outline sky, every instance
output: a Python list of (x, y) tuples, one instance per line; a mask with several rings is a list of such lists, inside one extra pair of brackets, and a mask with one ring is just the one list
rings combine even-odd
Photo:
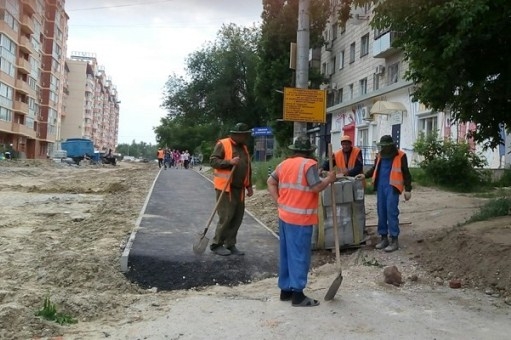
[(160, 125), (160, 119), (167, 114), (160, 106), (163, 101), (164, 86), (169, 76), (173, 74), (185, 75), (186, 59), (190, 54), (201, 49), (207, 42), (213, 42), (222, 24), (234, 23), (240, 26), (250, 26), (261, 23), (262, 0), (86, 0), (66, 0), (65, 8), (68, 15), (69, 34), (67, 44), (67, 57), (73, 52), (86, 52), (95, 54), (99, 65), (104, 66), (106, 75), (112, 77), (112, 82), (117, 88), (120, 105), (120, 114), (118, 144), (144, 141), (145, 143), (156, 144), (153, 128)]

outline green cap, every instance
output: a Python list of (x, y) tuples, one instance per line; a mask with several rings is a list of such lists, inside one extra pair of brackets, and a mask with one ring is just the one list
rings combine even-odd
[(387, 135), (383, 135), (385, 136), (382, 136), (379, 143), (376, 144), (379, 146), (390, 146), (395, 145), (394, 141), (392, 137), (393, 136)]
[(248, 125), (244, 123), (237, 123), (234, 127), (230, 132), (232, 134), (245, 134), (253, 132), (251, 131), (253, 130), (249, 129)]
[(289, 149), (295, 151), (308, 152), (306, 153), (311, 152), (315, 150), (316, 149), (316, 145), (311, 145), (310, 139), (305, 136), (299, 136), (295, 139), (293, 144), (288, 146)]

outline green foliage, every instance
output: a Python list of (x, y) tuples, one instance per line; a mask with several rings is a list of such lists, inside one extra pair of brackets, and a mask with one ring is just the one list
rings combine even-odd
[(58, 312), (56, 306), (51, 302), (48, 296), (43, 300), (43, 307), (34, 314), (43, 318), (46, 320), (54, 321), (61, 325), (68, 324), (73, 324), (78, 323), (76, 319), (69, 315), (61, 312)]
[(267, 188), (266, 182), (270, 173), (274, 171), (276, 167), (284, 158), (272, 158), (271, 160), (264, 162), (252, 162), (252, 172), (253, 170), (252, 177), (253, 183), (257, 189), (261, 190)]
[(148, 144), (144, 142), (137, 143), (134, 139), (131, 144), (126, 143), (122, 143), (117, 146), (115, 152), (123, 155), (124, 156), (133, 156), (137, 158), (141, 157), (148, 159), (152, 159), (156, 157), (157, 145)]
[(362, 259), (362, 264), (365, 266), (374, 266), (379, 268), (383, 268), (385, 266), (379, 262), (376, 258), (369, 258), (368, 256), (364, 255), (364, 256)]
[(508, 30), (511, 14), (511, 3), (507, 0), (458, 0), (436, 1), (412, 0), (387, 0), (383, 1), (365, 0), (346, 0), (339, 16), (342, 21), (350, 17), (350, 5), (373, 4), (374, 14), (371, 24), (374, 28), (399, 32), (399, 38), (393, 43), (394, 47), (402, 49), (410, 68), (405, 77), (417, 84), (413, 96), (434, 110), (441, 111), (448, 107), (455, 120), (462, 122), (477, 122), (477, 127), (473, 134), (475, 141), (491, 148), (497, 147), (502, 140), (501, 133), (501, 126), (511, 127), (511, 101), (509, 100), (511, 91), (511, 68), (507, 57), (511, 52), (511, 35), (500, 33)]
[(499, 187), (511, 187), (511, 169), (504, 169), (504, 173), (503, 174), (494, 184)]
[(480, 171), (475, 168), (481, 168), (487, 164), (483, 156), (479, 155), (472, 151), (467, 143), (458, 143), (448, 140), (444, 141), (438, 140), (435, 134), (427, 135), (421, 134), (414, 144), (414, 151), (423, 158), (419, 163), (420, 168), (424, 170), (424, 173), (428, 180), (437, 185), (444, 187), (462, 191), (471, 191), (475, 188), (485, 184), (486, 180)]
[(494, 217), (505, 216), (509, 214), (511, 207), (511, 197), (499, 197), (501, 198), (492, 199), (488, 202), (476, 213), (467, 220), (465, 224), (473, 222), (488, 220)]

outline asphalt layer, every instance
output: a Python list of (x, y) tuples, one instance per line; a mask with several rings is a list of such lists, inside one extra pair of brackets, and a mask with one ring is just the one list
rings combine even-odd
[[(211, 252), (208, 246), (203, 255), (194, 254), (192, 247), (198, 240), (198, 234), (203, 232), (215, 205), (215, 192), (211, 182), (195, 170), (174, 168), (160, 171), (149, 196), (135, 232), (131, 236), (131, 241), (125, 252), (129, 269), (124, 273), (130, 280), (144, 288), (156, 287), (160, 290), (173, 290), (214, 285), (235, 285), (265, 278), (277, 276), (278, 256), (278, 240), (274, 234), (260, 222), (246, 212), (237, 237), (237, 247), (247, 253), (243, 255), (220, 256)], [(217, 219), (216, 215), (207, 232), (207, 238), (213, 239)]]

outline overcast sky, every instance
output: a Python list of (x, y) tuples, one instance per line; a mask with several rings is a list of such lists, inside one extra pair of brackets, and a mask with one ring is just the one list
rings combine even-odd
[(240, 26), (251, 26), (255, 23), (259, 24), (262, 11), (262, 0), (86, 0), (66, 0), (66, 10), (69, 16), (68, 56), (74, 51), (95, 53), (99, 64), (104, 66), (107, 76), (111, 76), (113, 84), (117, 87), (120, 101), (120, 116), (119, 143), (129, 143), (133, 140), (155, 144), (154, 127), (160, 125), (160, 118), (165, 116), (165, 111), (160, 108), (164, 85), (169, 76), (174, 73), (185, 75), (185, 60), (188, 55), (200, 49), (207, 42), (215, 40), (216, 35), (222, 24), (234, 23)]

